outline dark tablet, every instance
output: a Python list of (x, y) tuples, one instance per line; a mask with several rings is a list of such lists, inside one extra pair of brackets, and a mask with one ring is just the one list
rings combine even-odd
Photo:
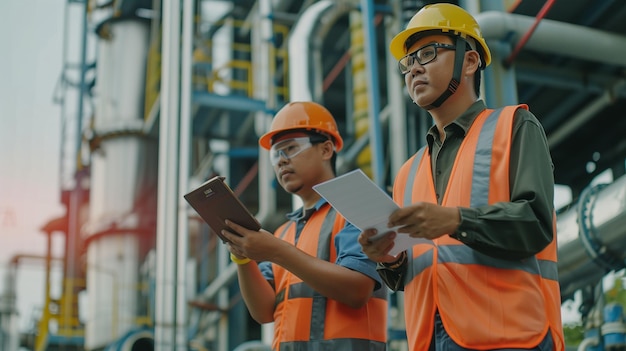
[(222, 236), (221, 231), (224, 229), (234, 232), (225, 225), (225, 220), (227, 219), (248, 229), (257, 231), (261, 229), (261, 225), (255, 217), (248, 210), (224, 181), (226, 177), (217, 176), (210, 179), (195, 189), (184, 196), (186, 200), (220, 238), (224, 242), (228, 241)]

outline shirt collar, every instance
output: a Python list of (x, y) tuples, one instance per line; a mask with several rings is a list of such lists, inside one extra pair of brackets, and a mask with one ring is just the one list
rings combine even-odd
[[(445, 129), (452, 128), (458, 128), (463, 131), (463, 136), (466, 135), (473, 122), (480, 112), (487, 108), (485, 104), (482, 100), (477, 100), (462, 114), (458, 117), (451, 123), (445, 127)], [(426, 139), (429, 147), (429, 153), (435, 140), (439, 135), (436, 125), (433, 125), (428, 131)]]
[(290, 220), (294, 221), (307, 220), (311, 217), (313, 213), (320, 209), (323, 205), (327, 203), (327, 202), (324, 198), (320, 198), (313, 207), (305, 210), (303, 207), (301, 207), (285, 215)]

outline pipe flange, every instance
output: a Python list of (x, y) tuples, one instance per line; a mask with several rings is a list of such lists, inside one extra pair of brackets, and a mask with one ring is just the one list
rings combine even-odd
[(601, 335), (614, 334), (625, 334), (626, 332), (626, 325), (619, 321), (617, 322), (612, 322), (604, 323), (601, 327)]
[(584, 189), (580, 196), (577, 208), (578, 210), (578, 216), (577, 220), (579, 228), (579, 237), (587, 254), (589, 255), (593, 262), (604, 269), (607, 273), (613, 270), (618, 270), (624, 267), (624, 261), (617, 255), (613, 254), (603, 242), (598, 239), (593, 223), (593, 211), (595, 203), (593, 200), (594, 196), (609, 184), (599, 184), (594, 186), (590, 186)]

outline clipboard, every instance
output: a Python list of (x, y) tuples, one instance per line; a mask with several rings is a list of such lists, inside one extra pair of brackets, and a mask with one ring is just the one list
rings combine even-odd
[(221, 176), (217, 176), (210, 179), (192, 191), (184, 195), (185, 199), (191, 206), (219, 237), (225, 243), (229, 241), (220, 233), (223, 229), (233, 232), (225, 223), (226, 218), (248, 229), (257, 231), (261, 229), (261, 225), (234, 193), (230, 187), (225, 182), (225, 177)]

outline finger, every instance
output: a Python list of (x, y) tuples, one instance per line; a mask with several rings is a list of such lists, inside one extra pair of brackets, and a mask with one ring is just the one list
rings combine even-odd
[[(369, 238), (370, 241), (373, 242), (378, 243), (379, 246), (384, 245), (386, 245), (394, 240), (396, 236), (396, 232), (392, 230), (391, 231), (387, 231), (382, 233), (380, 233)], [(385, 244), (380, 244), (380, 243), (384, 243)]]
[(241, 236), (226, 230), (222, 230), (221, 233), (226, 239), (229, 243), (229, 245), (233, 245), (232, 244), (236, 245), (238, 244), (238, 240), (240, 240)]
[(370, 238), (378, 233), (376, 229), (365, 229), (359, 236), (359, 242), (363, 242), (361, 243), (366, 244), (372, 243), (371, 242)]
[(233, 231), (231, 233), (240, 237), (244, 237), (249, 230), (242, 226), (229, 220), (225, 220), (225, 224)]
[(398, 233), (402, 233), (407, 234), (407, 233), (411, 234), (415, 234), (419, 232), (420, 230), (420, 225), (418, 224), (408, 224), (398, 228), (397, 231)]
[(406, 217), (408, 214), (412, 212), (412, 211), (411, 207), (403, 207), (397, 209), (390, 214), (389, 218), (393, 220), (398, 220), (398, 219)]
[(401, 225), (411, 216), (414, 211), (414, 207), (405, 207), (394, 211), (389, 217), (388, 222), (388, 227), (392, 227), (396, 226)]
[(393, 242), (388, 243), (385, 248), (384, 248), (382, 252), (382, 256), (389, 256), (389, 253), (395, 245), (396, 244), (392, 241)]

